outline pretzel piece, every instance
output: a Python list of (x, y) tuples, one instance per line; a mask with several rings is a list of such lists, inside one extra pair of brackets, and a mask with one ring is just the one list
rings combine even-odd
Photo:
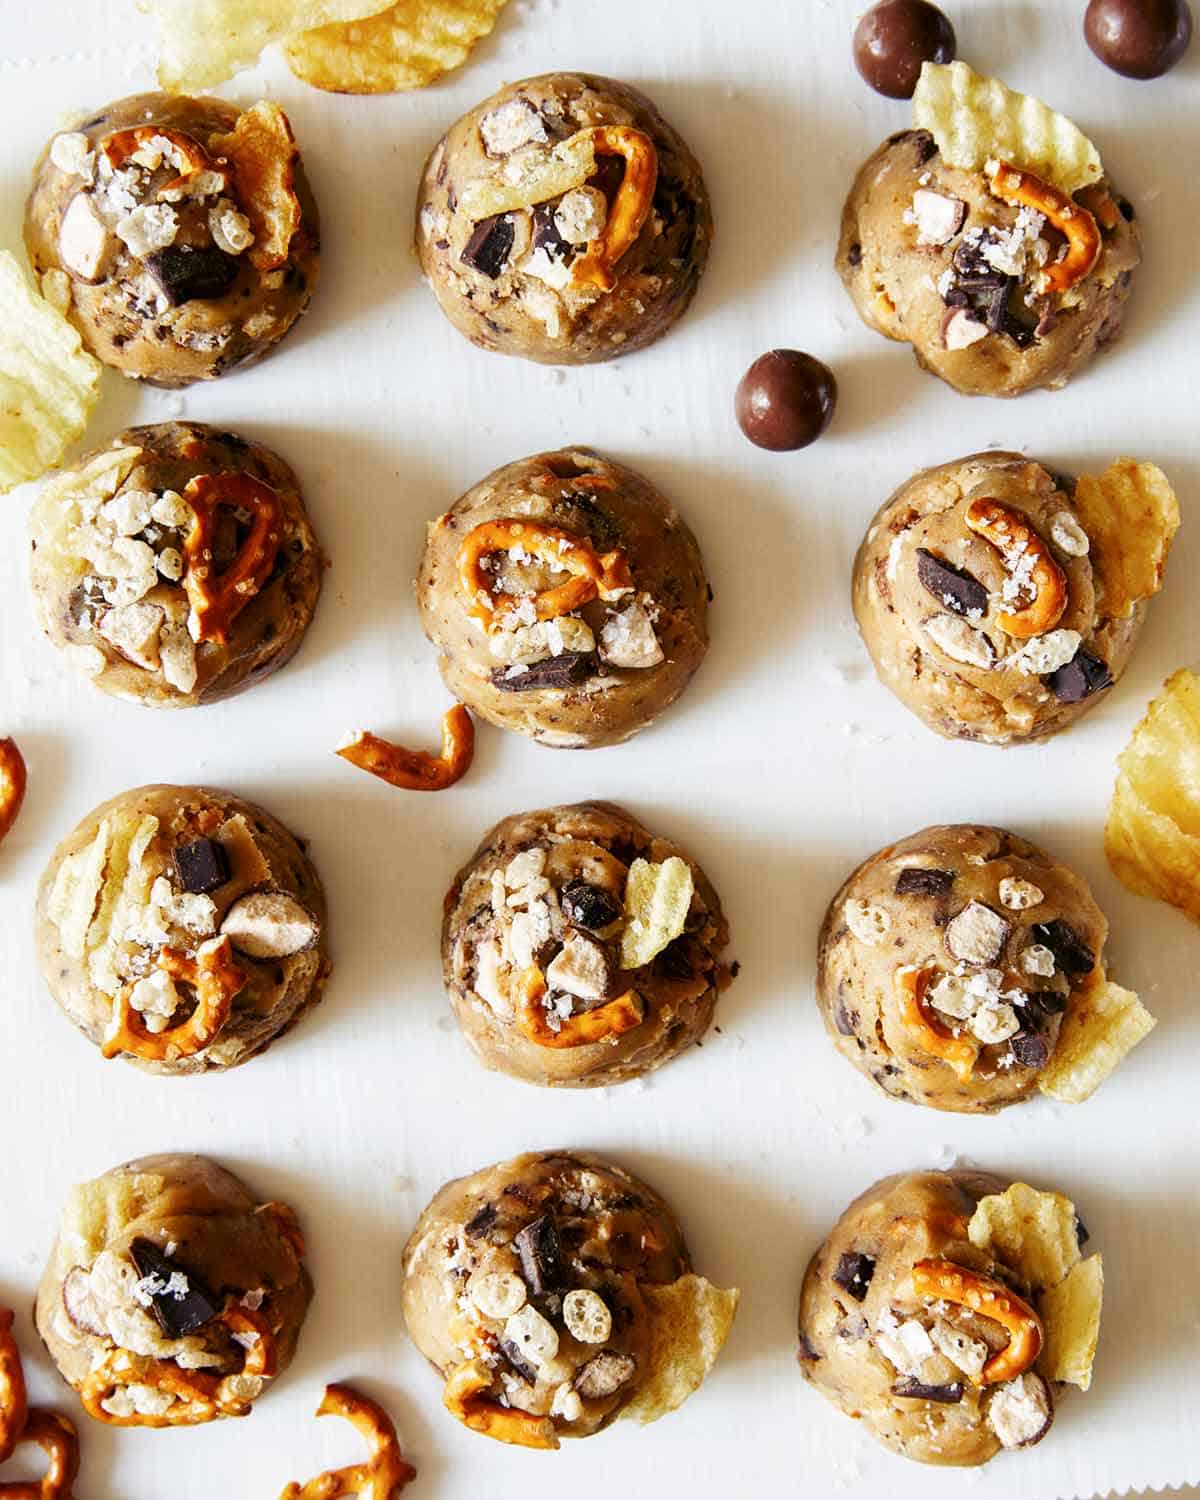
[(492, 1376), (481, 1360), (475, 1358), (456, 1367), (446, 1381), (443, 1393), (443, 1404), (458, 1420), (472, 1430), (508, 1444), (537, 1449), (558, 1449), (559, 1443), (552, 1420), (505, 1406), (481, 1394), (492, 1386)]
[(132, 1002), (133, 985), (125, 986), (116, 999), (113, 1017), (101, 1047), (102, 1056), (109, 1060), (124, 1051), (144, 1060), (155, 1061), (193, 1056), (211, 1044), (229, 1019), (234, 998), (246, 984), (247, 974), (235, 961), (230, 939), (226, 936), (201, 944), (193, 959), (175, 948), (163, 947), (156, 958), (157, 967), (195, 987), (196, 1007), (185, 1021), (156, 1033), (149, 1030)]
[(1006, 161), (989, 161), (984, 168), (993, 193), (1008, 203), (1029, 207), (1041, 215), (1067, 239), (1067, 252), (1064, 258), (1046, 267), (1042, 273), (1043, 289), (1061, 294), (1086, 277), (1095, 266), (1102, 248), (1101, 234), (1095, 218), (1085, 207), (1053, 185), (1032, 173), (1019, 169)]
[[(191, 606), (188, 627), (194, 640), (227, 643), (230, 624), (260, 590), (272, 571), (281, 541), (282, 506), (276, 491), (247, 473), (229, 472), (196, 476), (187, 485), (182, 496), (193, 512), (193, 522), (183, 545), (184, 565), (183, 581)], [(245, 509), (254, 517), (250, 532), (231, 565), (214, 581), (212, 548), (217, 514), (222, 507)]]
[(1021, 512), (995, 499), (983, 497), (971, 501), (965, 514), (967, 528), (982, 537), (1000, 552), (1007, 570), (1014, 577), (1020, 569), (1026, 587), (1034, 596), (1025, 607), (998, 614), (998, 624), (1009, 636), (1024, 639), (1040, 635), (1052, 629), (1061, 618), (1068, 605), (1068, 585), (1065, 573), (1038, 532)]
[(601, 1006), (564, 1019), (559, 1030), (555, 1031), (549, 1026), (541, 1002), (546, 992), (546, 983), (541, 970), (535, 965), (525, 971), (520, 982), (520, 1002), (518, 1021), (522, 1034), (540, 1046), (553, 1049), (569, 1049), (615, 1038), (639, 1026), (644, 1018), (644, 1001), (633, 989)]
[(565, 582), (539, 592), (533, 599), (538, 620), (555, 619), (598, 597), (609, 601), (632, 589), (633, 581), (625, 554), (620, 548), (599, 555), (587, 539), (560, 528), (534, 521), (506, 519), (481, 523), (465, 536), (458, 551), (459, 586), (470, 601), (469, 613), (490, 632), (500, 626), (497, 591), (482, 564), (487, 556), (517, 548), (533, 558), (572, 575)]
[(163, 185), (155, 196), (160, 199), (186, 191), (191, 179), (202, 173), (212, 173), (222, 178), (221, 191), (229, 185), (230, 172), (214, 159), (195, 137), (177, 129), (152, 125), (145, 125), (113, 132), (101, 143), (100, 151), (115, 172), (143, 146), (148, 145), (156, 138), (169, 142), (183, 163), (179, 177)]
[(316, 1416), (337, 1415), (352, 1423), (369, 1445), (370, 1457), (365, 1463), (325, 1472), (303, 1485), (292, 1481), (281, 1493), (280, 1500), (338, 1500), (344, 1496), (359, 1496), (361, 1500), (394, 1500), (416, 1476), (416, 1469), (403, 1457), (393, 1421), (380, 1406), (349, 1386), (336, 1383), (327, 1386)]
[(27, 1421), (27, 1398), (21, 1358), (12, 1330), (13, 1316), (12, 1309), (0, 1308), (0, 1464), (8, 1458), (19, 1441)]
[(17, 1444), (31, 1443), (41, 1447), (48, 1460), (48, 1466), (39, 1480), (0, 1482), (0, 1496), (7, 1500), (72, 1500), (73, 1484), (79, 1469), (79, 1445), (75, 1426), (66, 1418), (49, 1410), (34, 1408), (29, 1410), (23, 1430), (17, 1439)]
[(977, 1273), (946, 1259), (925, 1259), (915, 1262), (912, 1271), (913, 1286), (918, 1296), (965, 1306), (975, 1313), (999, 1323), (1009, 1334), (1009, 1344), (985, 1363), (979, 1377), (980, 1384), (993, 1384), (1014, 1379), (1032, 1366), (1040, 1354), (1044, 1336), (1041, 1319), (1031, 1306), (997, 1279)]
[(23, 804), (27, 780), (27, 768), (23, 757), (14, 739), (0, 739), (0, 841), (4, 838), (14, 824)]
[(901, 1021), (916, 1038), (924, 1051), (949, 1063), (961, 1081), (969, 1079), (979, 1053), (979, 1045), (969, 1037), (956, 1035), (933, 1015), (926, 999), (929, 984), (936, 971), (930, 967), (919, 969), (907, 967), (895, 970), (893, 980)]
[(593, 285), (608, 293), (616, 285), (615, 266), (637, 239), (650, 212), (658, 175), (657, 150), (649, 136), (629, 126), (605, 125), (589, 130), (595, 155), (614, 155), (624, 158), (625, 169), (621, 183), (601, 234), (587, 245), (586, 251), (571, 266), (571, 283), (577, 287)]
[(437, 756), (425, 751), (412, 750), (381, 738), (368, 731), (360, 731), (336, 752), (340, 757), (382, 779), (392, 786), (412, 791), (440, 791), (453, 785), (465, 775), (473, 761), (475, 745), (475, 725), (463, 704), (455, 704), (442, 718), (442, 752)]

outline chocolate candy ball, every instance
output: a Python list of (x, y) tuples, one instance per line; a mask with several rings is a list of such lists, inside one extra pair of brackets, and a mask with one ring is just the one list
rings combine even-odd
[(1101, 62), (1124, 77), (1143, 80), (1159, 77), (1176, 65), (1187, 50), (1192, 35), (1192, 16), (1186, 0), (1090, 0), (1085, 16), (1084, 31), (1088, 45)]
[(758, 447), (775, 451), (788, 451), (806, 447), (822, 435), (832, 418), (837, 398), (836, 380), (828, 367), (808, 354), (779, 348), (760, 356), (747, 370), (738, 385), (735, 400), (735, 415), (745, 436)]
[(855, 64), (861, 76), (876, 91), (890, 98), (912, 98), (924, 61), (947, 63), (956, 56), (956, 39), (953, 25), (940, 9), (924, 0), (882, 0), (863, 15), (855, 30), (853, 48)]

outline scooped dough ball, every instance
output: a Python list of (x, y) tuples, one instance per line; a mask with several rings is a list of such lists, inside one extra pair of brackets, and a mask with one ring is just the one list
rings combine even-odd
[(950, 824), (924, 829), (879, 852), (856, 869), (830, 903), (819, 940), (817, 993), (820, 1010), (838, 1051), (890, 1096), (957, 1113), (993, 1111), (1023, 1099), (1037, 1088), (1040, 1073), (1054, 1055), (1062, 1020), (1077, 990), (1099, 964), (1109, 927), (1083, 878), (1037, 847), (1000, 828)]
[(316, 871), (296, 838), (266, 811), (228, 793), (204, 788), (155, 785), (127, 791), (94, 809), (57, 847), (40, 881), (36, 907), (36, 941), (41, 967), (51, 993), (73, 1023), (108, 1057), (122, 1056), (151, 1072), (176, 1075), (231, 1068), (262, 1051), (318, 1001), (329, 972), (323, 891)]
[(1045, 1437), (1055, 1415), (1050, 1383), (1033, 1367), (1014, 1376), (986, 1368), (1010, 1341), (1003, 1324), (954, 1301), (919, 1294), (914, 1284), (914, 1265), (925, 1259), (944, 1259), (1035, 1302), (1040, 1288), (1026, 1285), (1017, 1266), (1007, 1263), (992, 1245), (983, 1249), (968, 1238), (968, 1224), (980, 1198), (1004, 1191), (1009, 1183), (989, 1173), (958, 1170), (895, 1175), (881, 1180), (849, 1206), (807, 1267), (800, 1307), (800, 1364), (805, 1377), (848, 1416), (859, 1418), (883, 1445), (912, 1460), (944, 1466), (980, 1466), (1004, 1449), (1027, 1448)]
[(1092, 271), (1063, 292), (1043, 290), (1044, 268), (1056, 259), (1064, 238), (1036, 211), (1007, 202), (993, 193), (987, 174), (949, 167), (928, 131), (909, 130), (889, 138), (861, 167), (844, 208), (836, 266), (864, 323), (886, 337), (910, 344), (919, 363), (963, 393), (1010, 397), (1038, 388), (1060, 388), (1118, 334), (1141, 249), (1133, 208), (1106, 179), (1077, 195), (1099, 224), (1102, 246)]
[[(704, 1034), (731, 973), (721, 957), (730, 937), (719, 899), (700, 867), (673, 842), (654, 836), (621, 807), (596, 801), (507, 817), (489, 832), (448, 893), (442, 943), (445, 982), (453, 1010), (468, 1040), (487, 1066), (534, 1083), (555, 1086), (604, 1086), (639, 1076), (671, 1060)], [(650, 911), (655, 891), (660, 896), (656, 915)]]
[(310, 303), (319, 275), (319, 219), (287, 117), (277, 105), (261, 102), (246, 111), (223, 99), (150, 93), (119, 100), (81, 125), (52, 137), (36, 166), (25, 218), (25, 243), (44, 292), (63, 309), (97, 359), (129, 376), (169, 388), (212, 379), (263, 356), (283, 337)]
[(713, 221), (700, 167), (686, 144), (645, 97), (624, 83), (589, 75), (554, 73), (508, 85), (457, 121), (433, 150), (418, 192), (416, 243), (421, 266), (444, 312), (459, 331), (480, 347), (549, 364), (584, 364), (610, 359), (647, 346), (668, 331), (689, 305), (707, 263)]
[(474, 1361), (479, 1367), (476, 1429), (501, 1440), (532, 1446), (557, 1446), (558, 1437), (589, 1437), (614, 1420), (652, 1374), (653, 1337), (644, 1288), (670, 1284), (691, 1270), (683, 1235), (670, 1209), (653, 1190), (624, 1170), (587, 1153), (558, 1151), (526, 1154), (447, 1183), (423, 1212), (404, 1251), (403, 1307), (408, 1330), (418, 1349), (448, 1383)]
[[(876, 514), (855, 559), (852, 605), (880, 679), (928, 726), (944, 736), (1006, 746), (1046, 736), (1069, 726), (1090, 708), (1125, 670), (1146, 612), (1140, 600), (1125, 618), (1109, 617), (1099, 599), (1089, 541), (1074, 508), (1074, 481), (1014, 452), (993, 451), (973, 455), (920, 472), (900, 487)], [(1001, 546), (986, 537), (988, 508), (998, 504), (1010, 513), (991, 529)]]
[(125, 1164), (73, 1189), (36, 1298), (36, 1325), (54, 1362), (92, 1417), (116, 1427), (171, 1427), (248, 1414), (254, 1402), (290, 1364), (312, 1294), (301, 1231), (292, 1209), (279, 1202), (261, 1203), (237, 1177), (206, 1157), (176, 1153), (151, 1156)]
[(588, 450), (570, 449), (512, 462), (488, 475), (429, 526), (416, 594), (426, 636), (440, 649), (439, 668), (450, 691), (482, 718), (556, 748), (592, 748), (621, 742), (651, 724), (681, 693), (707, 653), (709, 588), (696, 538), (675, 509), (641, 475)]
[[(157, 707), (187, 707), (217, 701), (261, 682), (293, 658), (312, 620), (325, 564), (293, 471), (274, 451), (234, 434), (191, 421), (130, 428), (45, 483), (32, 511), (32, 590), (43, 632), (73, 666), (113, 696)], [(255, 529), (261, 515), (265, 531), (261, 539)]]

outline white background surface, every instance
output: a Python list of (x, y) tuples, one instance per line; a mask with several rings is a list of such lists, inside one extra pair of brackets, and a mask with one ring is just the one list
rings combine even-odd
[[(274, 58), (223, 90), (244, 106), (266, 92), (288, 108), (323, 210), (325, 275), (312, 313), (265, 364), (179, 398), (107, 377), (92, 442), (128, 423), (184, 415), (232, 426), (273, 445), (297, 468), (332, 566), (310, 639), (291, 668), (234, 702), (174, 716), (113, 701), (72, 676), (35, 633), (26, 592), (26, 493), (0, 499), (0, 733), (16, 734), (31, 766), (28, 805), (0, 854), (0, 1299), (15, 1306), (33, 1393), (82, 1423), (82, 1500), (264, 1496), (361, 1451), (350, 1429), (310, 1417), (327, 1379), (352, 1379), (386, 1402), (421, 1473), (413, 1496), (661, 1494), (699, 1500), (748, 1494), (1055, 1497), (1200, 1479), (1195, 976), (1200, 937), (1178, 914), (1125, 893), (1106, 870), (1100, 840), (1115, 754), (1158, 683), (1198, 651), (1196, 395), (1196, 95), (1200, 48), (1165, 82), (1134, 85), (1101, 68), (1082, 43), (1079, 0), (953, 4), (962, 57), (1068, 110), (1093, 136), (1142, 218), (1147, 256), (1121, 345), (1066, 391), (1005, 403), (960, 398), (859, 324), (830, 266), (841, 200), (857, 163), (910, 114), (861, 85), (849, 59), (856, 0), (513, 0), (495, 35), (450, 82), (415, 95), (357, 101), (306, 90)], [(711, 656), (686, 697), (649, 734), (615, 751), (551, 752), (484, 727), (470, 778), (438, 797), (397, 793), (333, 757), (350, 724), (433, 746), (445, 698), (410, 593), (425, 522), (496, 464), (566, 442), (585, 442), (646, 470), (697, 529), (716, 593)], [(400, 1324), (400, 1250), (417, 1213), (442, 1180), (529, 1147), (597, 1147), (649, 1178), (679, 1209), (700, 1271), (745, 1289), (741, 1315), (714, 1377), (683, 1411), (647, 1431), (624, 1426), (551, 1457), (500, 1448), (454, 1424)], [(1017, 447), (1076, 471), (1126, 452), (1160, 461), (1180, 489), (1186, 522), (1131, 671), (1084, 723), (1047, 745), (1006, 752), (936, 740), (877, 686), (853, 629), (847, 589), (853, 548), (876, 505), (914, 469), (990, 445)], [(1086, 872), (1113, 921), (1112, 970), (1160, 1016), (1160, 1027), (1095, 1099), (1075, 1110), (1039, 1101), (989, 1119), (963, 1119), (885, 1101), (831, 1051), (812, 1000), (812, 956), (823, 905), (849, 867), (883, 843), (936, 820), (1008, 823)], [(949, 1161), (954, 1155), (1073, 1194), (1107, 1263), (1105, 1328), (1092, 1392), (1066, 1400), (1047, 1443), (974, 1474), (930, 1471), (889, 1456), (803, 1384), (794, 1361), (796, 1292), (806, 1259), (847, 1201), (882, 1173)], [(443, 321), (409, 254), (411, 202), (421, 161), (445, 125), (506, 79), (572, 65), (629, 79), (654, 97), (704, 162), (719, 227), (711, 267), (690, 315), (653, 350), (592, 370), (554, 372), (475, 351)], [(309, 839), (330, 896), (336, 971), (323, 1006), (265, 1056), (227, 1076), (169, 1081), (102, 1060), (54, 1008), (35, 970), (28, 933), (34, 883), (54, 842), (102, 797), (146, 781), (211, 782), (259, 800)], [(598, 795), (620, 800), (694, 851), (723, 892), (743, 967), (706, 1044), (640, 1086), (556, 1095), (483, 1073), (452, 1025), (439, 987), (438, 928), (443, 890), (491, 821), (516, 809)], [(318, 1291), (296, 1363), (249, 1421), (176, 1432), (111, 1432), (85, 1418), (40, 1351), (27, 1311), (68, 1185), (130, 1157), (167, 1148), (208, 1152), (301, 1212)], [(152, 84), (150, 31), (125, 0), (4, 2), (0, 65), (0, 243), (17, 251), (29, 163), (64, 118)], [(751, 357), (777, 344), (806, 348), (835, 366), (842, 397), (831, 433), (807, 453), (771, 456), (745, 444), (731, 418), (732, 387)]]

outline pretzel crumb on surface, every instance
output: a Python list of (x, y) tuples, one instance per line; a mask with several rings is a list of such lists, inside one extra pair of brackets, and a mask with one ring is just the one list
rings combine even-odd
[(467, 773), (474, 759), (475, 739), (474, 723), (463, 704), (457, 704), (442, 717), (442, 746), (440, 755), (409, 749), (384, 739), (369, 731), (354, 731), (336, 752), (341, 758), (398, 788), (416, 791), (440, 791), (453, 785)]
[(359, 1496), (361, 1500), (394, 1500), (416, 1476), (417, 1470), (403, 1457), (393, 1421), (379, 1405), (348, 1385), (335, 1383), (327, 1386), (316, 1416), (337, 1415), (352, 1423), (367, 1442), (371, 1455), (365, 1463), (324, 1472), (305, 1483), (291, 1482), (281, 1491), (280, 1500), (337, 1500), (344, 1496)]

